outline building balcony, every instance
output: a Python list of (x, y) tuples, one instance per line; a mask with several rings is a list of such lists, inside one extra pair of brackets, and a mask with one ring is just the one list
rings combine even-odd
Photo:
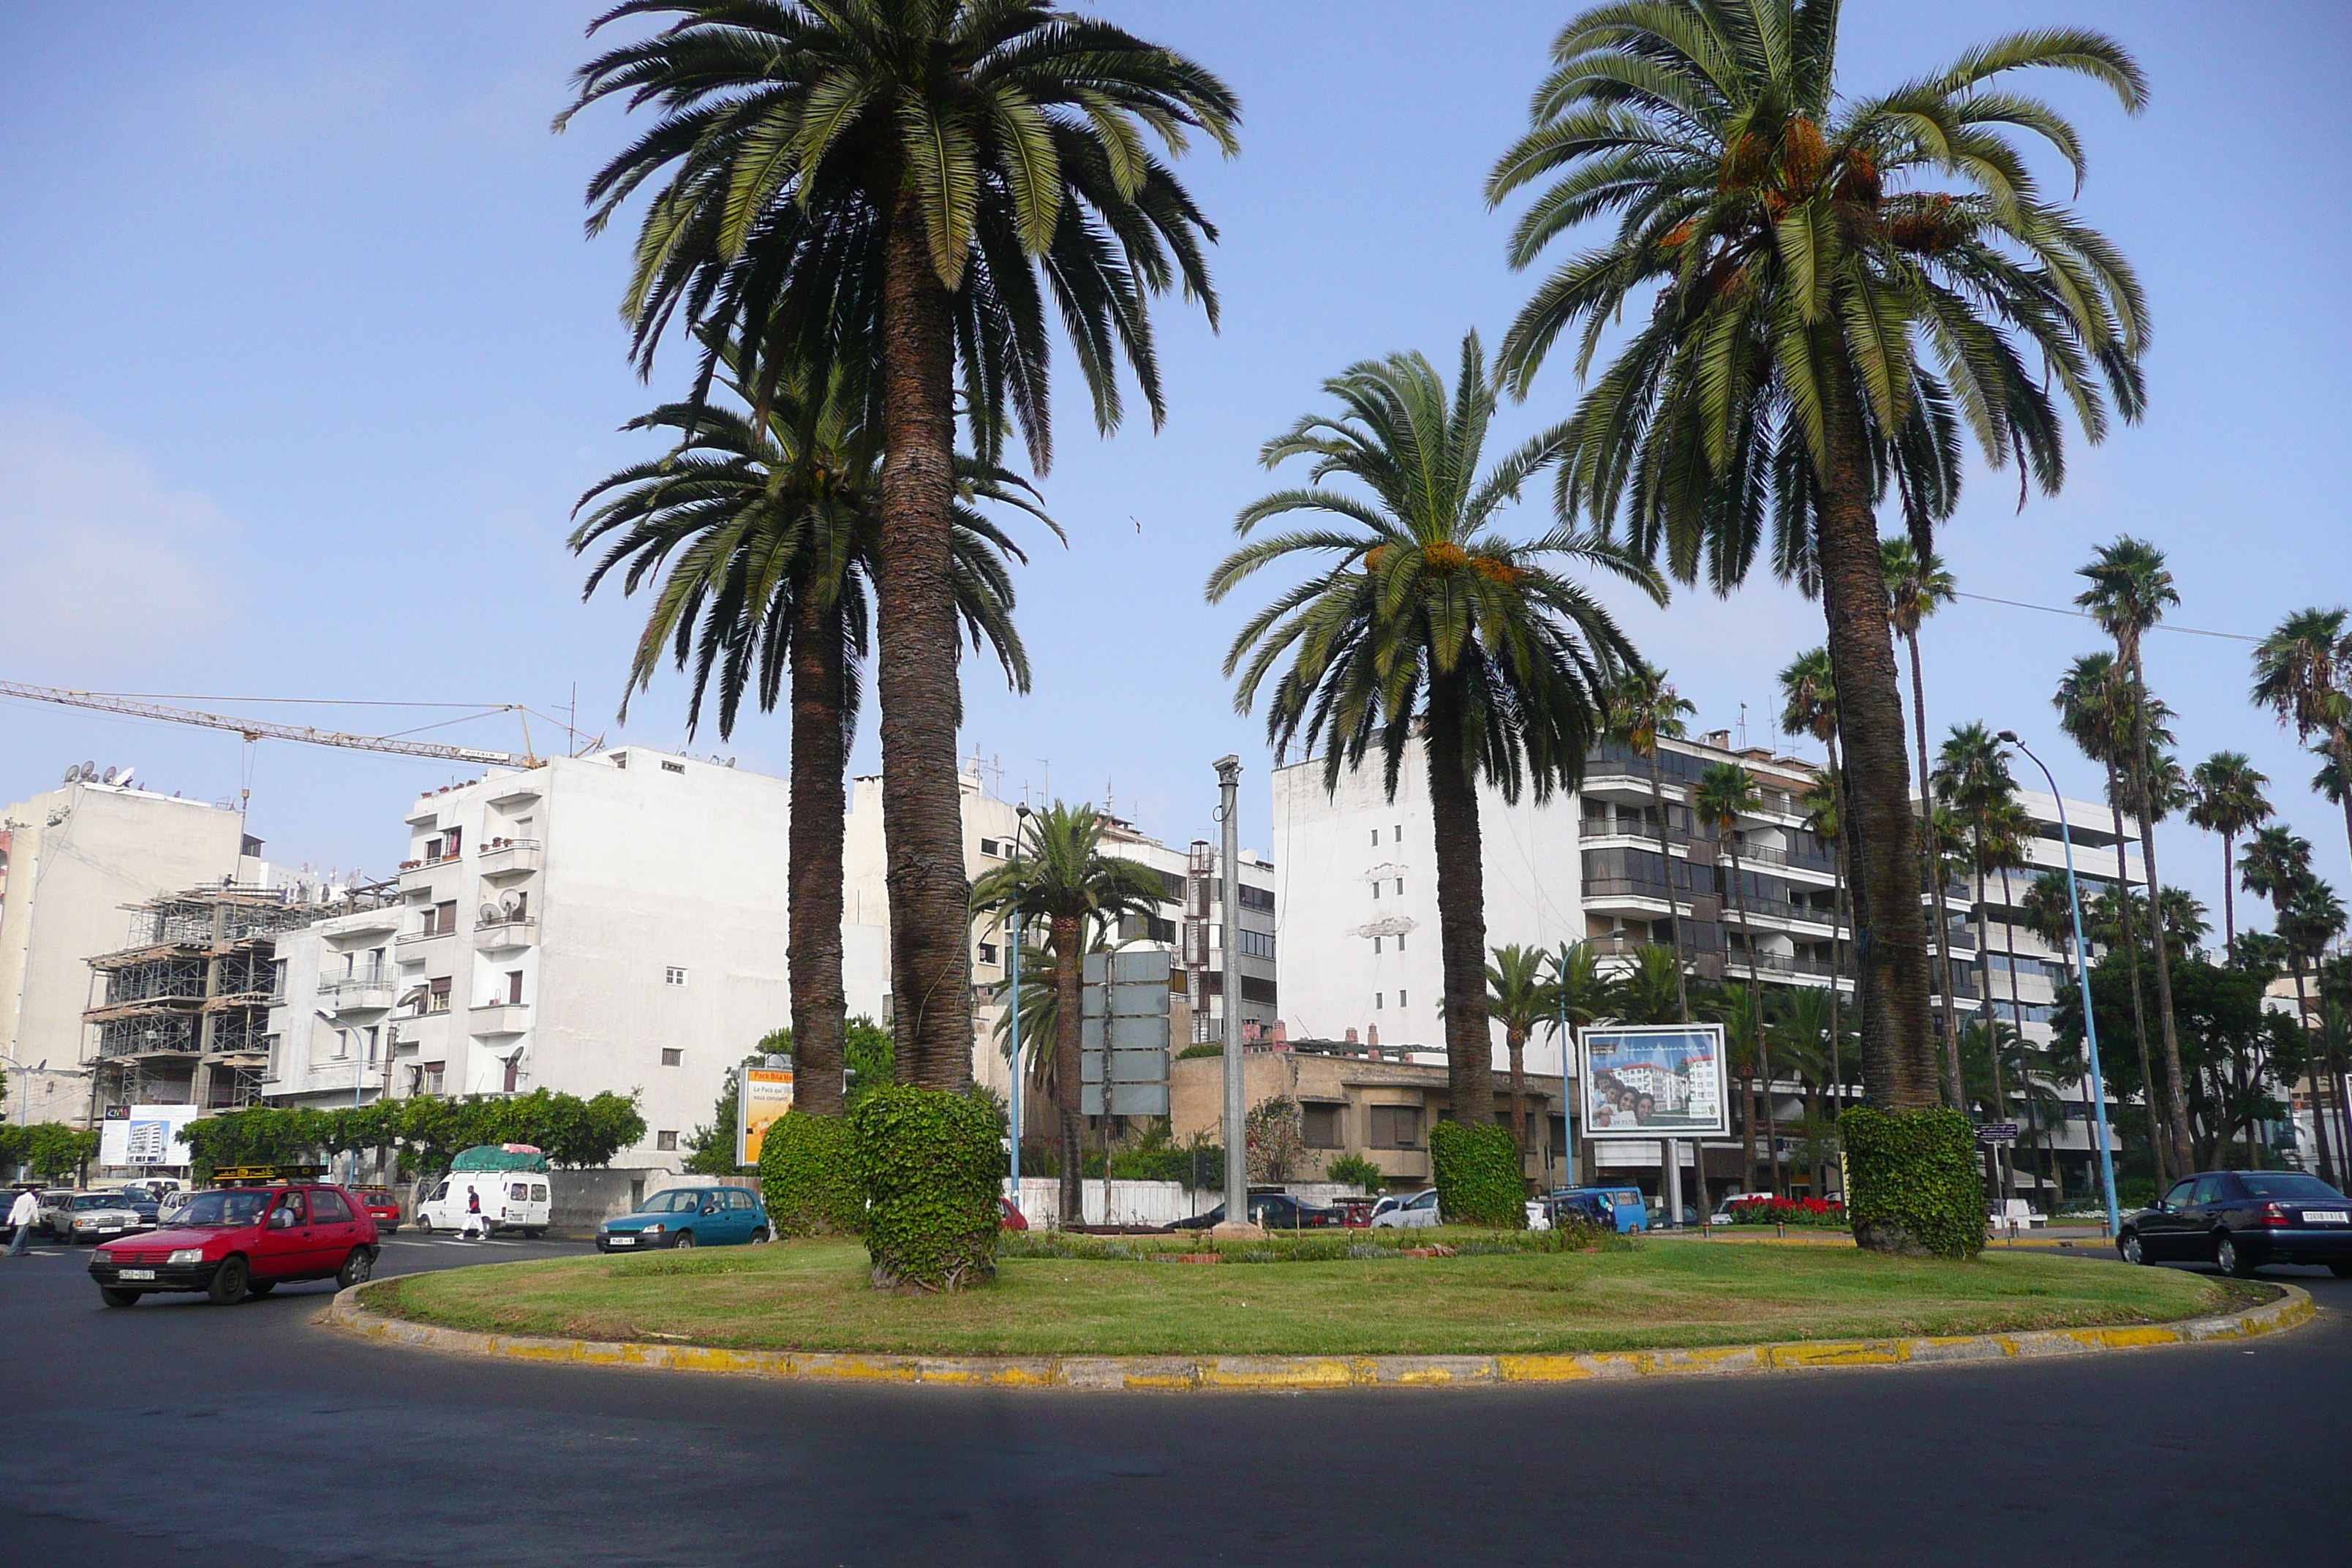
[(487, 1037), (521, 1034), (530, 1028), (530, 1008), (528, 1004), (500, 1002), (474, 1006), (468, 1009), (467, 1032), (471, 1036)]
[(430, 949), (432, 943), (454, 937), (456, 931), (452, 928), (402, 932), (395, 938), (395, 946), (399, 949), (404, 962), (411, 962), (424, 957)]
[(405, 890), (429, 881), (431, 873), (438, 868), (457, 864), (461, 858), (461, 853), (447, 853), (437, 858), (421, 858), (401, 862), (399, 868), (399, 879), (402, 889)]
[(477, 921), (474, 932), (474, 946), (479, 952), (498, 952), (530, 946), (536, 942), (536, 918), (528, 916), (503, 916), (495, 921)]
[(389, 971), (322, 978), (317, 990), (321, 1002), (337, 1016), (356, 1012), (389, 1010), (396, 995), (396, 979)]
[(494, 882), (517, 879), (541, 869), (543, 851), (541, 842), (535, 839), (491, 840), (478, 850), (476, 869), (478, 875)]
[(353, 1089), (379, 1085), (381, 1081), (381, 1066), (370, 1069), (355, 1058), (312, 1063), (298, 1079), (278, 1079), (269, 1093), (318, 1093)]

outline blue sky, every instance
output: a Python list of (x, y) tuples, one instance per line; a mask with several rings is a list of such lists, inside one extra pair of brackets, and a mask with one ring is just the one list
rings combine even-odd
[[(577, 693), (583, 730), (664, 746), (683, 744), (683, 683), (666, 678), (614, 722), (636, 608), (611, 594), (585, 606), (563, 538), (579, 492), (648, 447), (615, 428), (679, 384), (675, 359), (643, 385), (626, 365), (617, 313), (626, 237), (583, 237), (582, 185), (631, 129), (609, 109), (551, 136), (588, 6), (12, 6), (0, 20), (0, 679), (218, 699), (221, 709), (379, 732), (446, 720), (442, 710), (263, 707), (254, 698), (520, 703), (557, 712)], [(1226, 309), (1221, 334), (1173, 300), (1159, 314), (1171, 419), (1097, 439), (1074, 376), (1062, 376), (1056, 466), (1043, 485), (1070, 547), (1043, 539), (1019, 585), (1037, 689), (1017, 700), (972, 664), (964, 747), (1001, 763), (1003, 789), (1103, 800), (1177, 842), (1207, 829), (1214, 757), (1237, 750), (1248, 764), (1244, 841), (1265, 844), (1265, 750), (1217, 668), (1246, 606), (1200, 601), (1237, 508), (1277, 482), (1255, 466), (1258, 444), (1318, 404), (1318, 383), (1357, 358), (1419, 347), (1449, 369), (1465, 329), (1494, 342), (1532, 284), (1502, 261), (1509, 215), (1485, 209), (1482, 176), (1517, 132), (1565, 5), (1168, 2), (1097, 7), (1225, 74), (1244, 100), (1242, 157), (1193, 156), (1183, 172), (1224, 234), (1212, 259)], [(2095, 449), (2074, 444), (2066, 493), (2017, 510), (2014, 477), (1977, 475), (1944, 545), (1964, 591), (2061, 606), (2092, 546), (2129, 529), (2170, 552), (2187, 626), (2258, 636), (2291, 608), (2347, 596), (2346, 412), (2335, 389), (2352, 345), (2349, 23), (2330, 5), (2176, 5), (1852, 3), (1842, 73), (1850, 91), (1886, 86), (1997, 32), (2064, 19), (2116, 32), (2148, 68), (2155, 101), (2137, 121), (2078, 83), (2047, 84), (2084, 130), (2093, 167), (2080, 208), (2137, 262), (2154, 306), (2150, 415)], [(453, 766), (265, 743), (249, 762), (236, 737), (0, 701), (0, 801), (48, 786), (68, 763), (137, 764), (152, 786), (211, 798), (253, 789), (253, 826), (285, 861), (390, 870), (409, 795), (463, 773)], [(1699, 703), (1701, 721), (1769, 741), (1772, 670), (1822, 636), (1816, 607), (1763, 580), (1727, 601), (1686, 592), (1659, 613), (1609, 589), (1637, 641)], [(2054, 733), (2047, 696), (2064, 662), (2099, 640), (2085, 621), (1965, 600), (1926, 633), (1932, 730), (1973, 718), (2020, 728), (2079, 794), (2097, 777)], [(2224, 746), (2252, 752), (2327, 877), (2351, 891), (2341, 818), (2305, 788), (2312, 764), (2245, 699), (2247, 644), (2159, 634), (2148, 659), (2189, 762)], [(2167, 829), (2164, 869), (2219, 909), (2218, 848), (2180, 826)], [(781, 773), (785, 724), (755, 716), (724, 744), (709, 730), (692, 746)], [(1510, 439), (1565, 412), (1576, 386), (1558, 363), (1497, 434)], [(503, 718), (431, 732), (505, 748), (520, 738)]]

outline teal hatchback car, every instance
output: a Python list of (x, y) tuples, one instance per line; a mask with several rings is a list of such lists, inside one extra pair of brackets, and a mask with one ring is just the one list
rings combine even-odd
[(761, 1244), (772, 1240), (773, 1231), (761, 1195), (738, 1187), (670, 1188), (649, 1194), (629, 1214), (602, 1222), (595, 1241), (600, 1251), (633, 1251), (669, 1247)]

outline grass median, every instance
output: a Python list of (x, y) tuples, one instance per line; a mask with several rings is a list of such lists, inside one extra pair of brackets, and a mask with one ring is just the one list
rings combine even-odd
[(1402, 1354), (1583, 1352), (1822, 1339), (1955, 1334), (2173, 1321), (2235, 1305), (2226, 1283), (2202, 1276), (2044, 1256), (1990, 1256), (1967, 1263), (1885, 1258), (1855, 1250), (1642, 1243), (1601, 1252), (1189, 1264), (1137, 1258), (1009, 1258), (991, 1286), (948, 1297), (873, 1291), (863, 1248), (854, 1242), (804, 1242), (752, 1248), (486, 1266), (393, 1279), (367, 1288), (365, 1304), (377, 1312), (455, 1329), (551, 1337), (703, 1344), (728, 1348), (949, 1355)]

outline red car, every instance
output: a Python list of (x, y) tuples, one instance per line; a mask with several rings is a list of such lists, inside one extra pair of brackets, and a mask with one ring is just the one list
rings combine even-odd
[(330, 1278), (345, 1289), (368, 1279), (379, 1251), (377, 1226), (365, 1206), (347, 1188), (325, 1184), (276, 1183), (264, 1185), (223, 1188), (198, 1194), (175, 1214), (168, 1227), (102, 1245), (93, 1254), (89, 1269), (107, 1307), (130, 1308), (146, 1293), (204, 1292), (215, 1304), (228, 1305), (268, 1293), (281, 1284)]
[(366, 1187), (354, 1190), (354, 1194), (383, 1236), (396, 1234), (402, 1225), (402, 1213), (398, 1198), (388, 1189), (380, 1187)]
[(1030, 1228), (1025, 1217), (1019, 1209), (1011, 1200), (1000, 1195), (1000, 1230), (1026, 1230)]

